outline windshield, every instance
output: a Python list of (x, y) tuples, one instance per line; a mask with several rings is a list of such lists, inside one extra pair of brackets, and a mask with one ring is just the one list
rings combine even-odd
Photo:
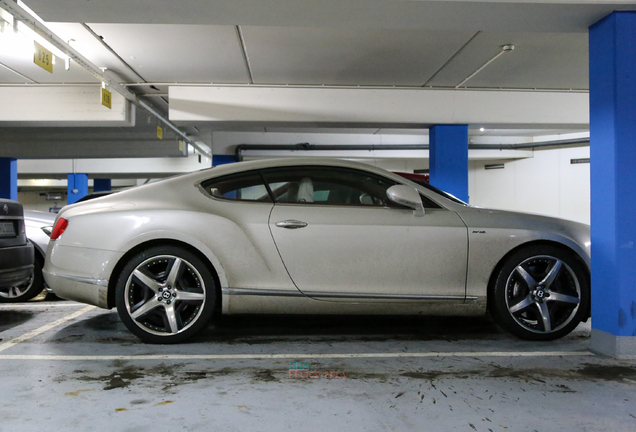
[(426, 182), (410, 179), (412, 182), (416, 183), (421, 186), (446, 198), (456, 203), (461, 205), (468, 206), (468, 204), (456, 197), (433, 186)]

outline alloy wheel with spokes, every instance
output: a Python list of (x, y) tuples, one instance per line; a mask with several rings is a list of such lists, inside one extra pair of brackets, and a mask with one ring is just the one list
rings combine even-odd
[(117, 307), (120, 317), (129, 330), (146, 342), (155, 343), (170, 343), (181, 342), (198, 332), (209, 320), (212, 313), (216, 294), (214, 280), (209, 270), (199, 257), (184, 249), (176, 247), (156, 247), (148, 250), (132, 258), (124, 269), (118, 281), (116, 293)]
[(523, 338), (537, 340), (551, 340), (567, 334), (577, 326), (587, 312), (589, 303), (589, 287), (588, 278), (581, 264), (568, 252), (552, 246), (536, 246), (518, 252), (511, 256), (501, 269), (494, 288), (494, 312), (498, 322), (504, 327)]
[(32, 285), (33, 281), (33, 276), (31, 276), (28, 281), (20, 285), (7, 287), (0, 290), (0, 299), (4, 300), (8, 302), (15, 301), (19, 301), (24, 294), (29, 290)]

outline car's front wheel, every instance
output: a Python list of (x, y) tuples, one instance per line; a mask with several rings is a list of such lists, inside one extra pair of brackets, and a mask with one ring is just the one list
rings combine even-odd
[(505, 261), (498, 274), (493, 288), (490, 293), (491, 311), (496, 321), (503, 327), (515, 335), (528, 340), (551, 340), (559, 338), (571, 332), (583, 319), (589, 308), (590, 295), (589, 278), (583, 265), (575, 257), (573, 253), (558, 247), (547, 245), (538, 245), (522, 249), (514, 253)]
[(210, 270), (200, 257), (186, 249), (174, 246), (161, 246), (150, 248), (130, 258), (121, 272), (116, 285), (116, 305), (120, 317), (128, 329), (146, 343), (176, 343), (184, 341), (200, 331), (209, 321), (212, 315), (216, 298), (216, 289), (213, 276)]

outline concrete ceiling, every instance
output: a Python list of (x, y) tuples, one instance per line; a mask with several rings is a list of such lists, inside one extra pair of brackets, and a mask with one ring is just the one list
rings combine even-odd
[[(133, 91), (165, 113), (169, 107), (168, 86), (194, 83), (243, 85), (382, 86), (453, 88), (499, 52), (505, 44), (514, 44), (514, 50), (504, 54), (463, 85), (467, 88), (584, 91), (588, 88), (588, 68), (587, 27), (615, 10), (635, 10), (636, 6), (630, 1), (576, 1), (544, 0), (540, 2), (517, 0), (430, 1), (382, 0), (169, 0), (25, 0), (26, 4), (45, 21), (47, 26), (95, 64), (106, 68)], [(75, 84), (99, 83), (94, 77), (77, 65), (66, 71), (60, 68), (51, 74), (34, 65), (31, 57), (18, 55), (5, 44), (0, 51), (0, 85)], [(210, 130), (211, 125), (203, 123), (196, 126), (200, 131)]]

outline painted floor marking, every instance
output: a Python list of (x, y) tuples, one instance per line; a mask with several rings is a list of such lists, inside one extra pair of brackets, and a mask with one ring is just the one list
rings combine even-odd
[(81, 307), (85, 306), (85, 304), (73, 302), (65, 302), (61, 303), (36, 303), (28, 304), (30, 303), (18, 304), (6, 304), (0, 305), (0, 310), (7, 309), (21, 309), (44, 308), (71, 307)]
[(13, 346), (47, 331), (59, 325), (72, 320), (85, 313), (95, 308), (95, 306), (89, 306), (82, 309), (64, 317), (53, 322), (45, 325), (41, 327), (10, 340), (2, 343), (0, 343), (0, 352), (12, 347)]
[[(184, 355), (180, 354), (130, 355), (0, 355), (0, 360), (53, 360), (71, 361), (94, 360), (225, 360), (248, 359), (326, 359), (349, 358), (406, 358), (429, 357), (531, 357), (548, 356), (552, 357), (565, 356), (594, 356), (594, 353), (587, 351), (554, 351), (552, 352), (433, 352), (393, 353), (349, 353), (315, 354), (292, 353), (286, 354), (238, 354)], [(0, 344), (0, 351), (4, 348)]]

